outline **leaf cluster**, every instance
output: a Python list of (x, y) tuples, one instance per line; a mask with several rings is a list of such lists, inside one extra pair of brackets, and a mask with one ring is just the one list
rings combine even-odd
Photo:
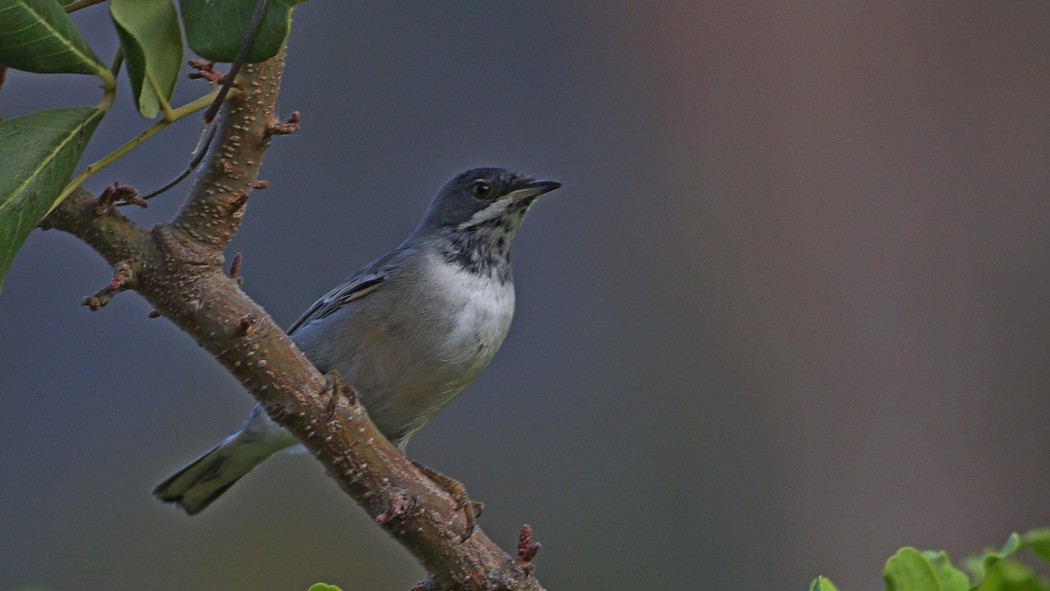
[[(0, 66), (40, 74), (78, 74), (98, 77), (104, 93), (98, 105), (51, 109), (0, 121), (0, 287), (19, 248), (40, 221), (89, 176), (116, 160), (174, 121), (208, 106), (209, 101), (199, 99), (177, 109), (169, 105), (181, 70), (185, 44), (205, 60), (228, 62), (235, 60), (257, 6), (265, 6), (258, 32), (246, 50), (246, 62), (261, 62), (277, 54), (289, 32), (292, 7), (303, 0), (223, 0), (179, 0), (177, 10), (172, 0), (108, 0), (108, 10), (121, 46), (110, 67), (105, 65), (84, 39), (68, 12), (100, 4), (101, 0), (64, 1), (54, 0), (0, 0)], [(116, 77), (122, 68), (127, 74), (137, 110), (146, 120), (162, 116), (152, 127), (91, 166), (70, 183), (72, 175), (98, 125), (113, 104), (117, 87)]]
[[(883, 574), (886, 591), (1050, 591), (1050, 582), (1017, 558), (1018, 553), (1027, 548), (1037, 558), (1046, 563), (1050, 563), (1050, 528), (1032, 530), (1022, 535), (1015, 533), (1011, 535), (1004, 546), (998, 550), (987, 550), (983, 555), (970, 557), (963, 562), (966, 572), (953, 566), (947, 554), (942, 551), (920, 551), (911, 547), (902, 548), (887, 561)], [(810, 591), (837, 591), (835, 585), (825, 577), (819, 577), (811, 583)]]

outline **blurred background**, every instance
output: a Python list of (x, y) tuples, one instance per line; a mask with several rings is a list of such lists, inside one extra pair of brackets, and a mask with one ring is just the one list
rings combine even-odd
[[(1050, 3), (1018, 2), (736, 2), (308, 3), (296, 9), (281, 108), (303, 112), (302, 132), (275, 140), (262, 173), (272, 189), (255, 193), (232, 251), (245, 253), (245, 289), (286, 327), (324, 291), (407, 236), (441, 183), (466, 167), (499, 164), (563, 182), (566, 187), (536, 204), (514, 246), (519, 308), (512, 332), (488, 373), (412, 441), (409, 455), (462, 480), (488, 508), (480, 524), (506, 548), (512, 548), (521, 524), (529, 522), (543, 546), (536, 571), (549, 589), (803, 589), (821, 573), (846, 590), (879, 588), (885, 559), (901, 545), (947, 549), (957, 561), (1020, 530), (1050, 524), (1050, 395)], [(305, 456), (282, 456), (266, 463), (205, 513), (192, 519), (150, 498), (151, 487), (235, 429), (253, 402), (213, 360), (133, 293), (96, 314), (78, 303), (109, 280), (109, 269), (86, 246), (59, 232), (37, 232), (17, 259), (0, 302), (0, 589), (302, 590), (319, 580), (354, 589), (407, 589), (425, 573)], [(88, 183), (96, 192), (116, 178), (145, 190), (161, 185), (185, 166), (199, 126), (188, 120)], [(2, 116), (98, 101), (94, 79), (10, 73), (0, 95)], [(86, 164), (147, 126), (133, 111), (126, 91), (93, 140)], [(104, 6), (75, 15), (106, 62), (117, 46)], [(184, 199), (187, 184), (131, 214), (147, 226), (169, 219)], [(182, 83), (176, 103), (204, 93), (202, 84)]]

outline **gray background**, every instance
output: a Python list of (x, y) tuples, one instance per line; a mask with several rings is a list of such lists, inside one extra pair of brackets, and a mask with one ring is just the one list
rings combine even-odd
[[(1028, 527), (1048, 524), (1050, 328), (1050, 4), (1039, 2), (763, 3), (308, 3), (297, 9), (281, 108), (303, 111), (303, 131), (275, 142), (263, 171), (273, 188), (255, 194), (232, 250), (245, 252), (245, 289), (285, 325), (344, 276), (394, 246), (412, 229), (438, 185), (467, 166), (504, 165), (565, 182), (565, 188), (538, 203), (514, 246), (520, 307), (511, 335), (489, 371), (410, 445), (410, 455), (463, 480), (489, 506), (481, 525), (507, 548), (527, 521), (543, 544), (537, 571), (550, 589), (803, 589), (816, 574), (827, 574), (845, 590), (879, 588), (883, 561), (902, 544), (948, 549), (956, 560)], [(190, 519), (150, 498), (151, 486), (235, 428), (252, 403), (215, 362), (132, 293), (94, 315), (77, 303), (108, 280), (108, 270), (87, 247), (53, 231), (33, 235), (15, 263), (0, 302), (0, 590), (41, 583), (51, 589), (302, 589), (320, 579), (352, 589), (406, 589), (423, 572), (305, 456), (283, 456), (266, 464), (200, 517)], [(198, 125), (188, 121), (88, 183), (96, 191), (115, 178), (142, 188), (157, 187), (185, 165)], [(47, 106), (93, 104), (100, 96), (91, 78), (11, 74), (0, 94), (0, 111), (6, 118)], [(115, 112), (102, 124), (87, 158), (95, 159), (147, 125), (134, 114)], [(116, 49), (104, 7), (77, 16), (103, 60)], [(133, 215), (148, 226), (171, 217), (186, 194), (182, 187)], [(203, 89), (191, 84), (178, 93), (183, 102)]]

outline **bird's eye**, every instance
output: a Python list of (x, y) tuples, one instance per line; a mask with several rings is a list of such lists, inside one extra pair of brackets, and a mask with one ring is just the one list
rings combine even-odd
[(492, 191), (492, 186), (487, 182), (482, 180), (478, 180), (474, 182), (472, 190), (473, 195), (479, 198), (485, 198), (489, 197)]

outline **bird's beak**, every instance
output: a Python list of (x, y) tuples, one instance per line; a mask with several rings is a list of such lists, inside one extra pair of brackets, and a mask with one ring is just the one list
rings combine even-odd
[(534, 180), (524, 183), (507, 195), (513, 201), (517, 201), (525, 199), (531, 199), (555, 190), (563, 186), (560, 182), (548, 180)]

